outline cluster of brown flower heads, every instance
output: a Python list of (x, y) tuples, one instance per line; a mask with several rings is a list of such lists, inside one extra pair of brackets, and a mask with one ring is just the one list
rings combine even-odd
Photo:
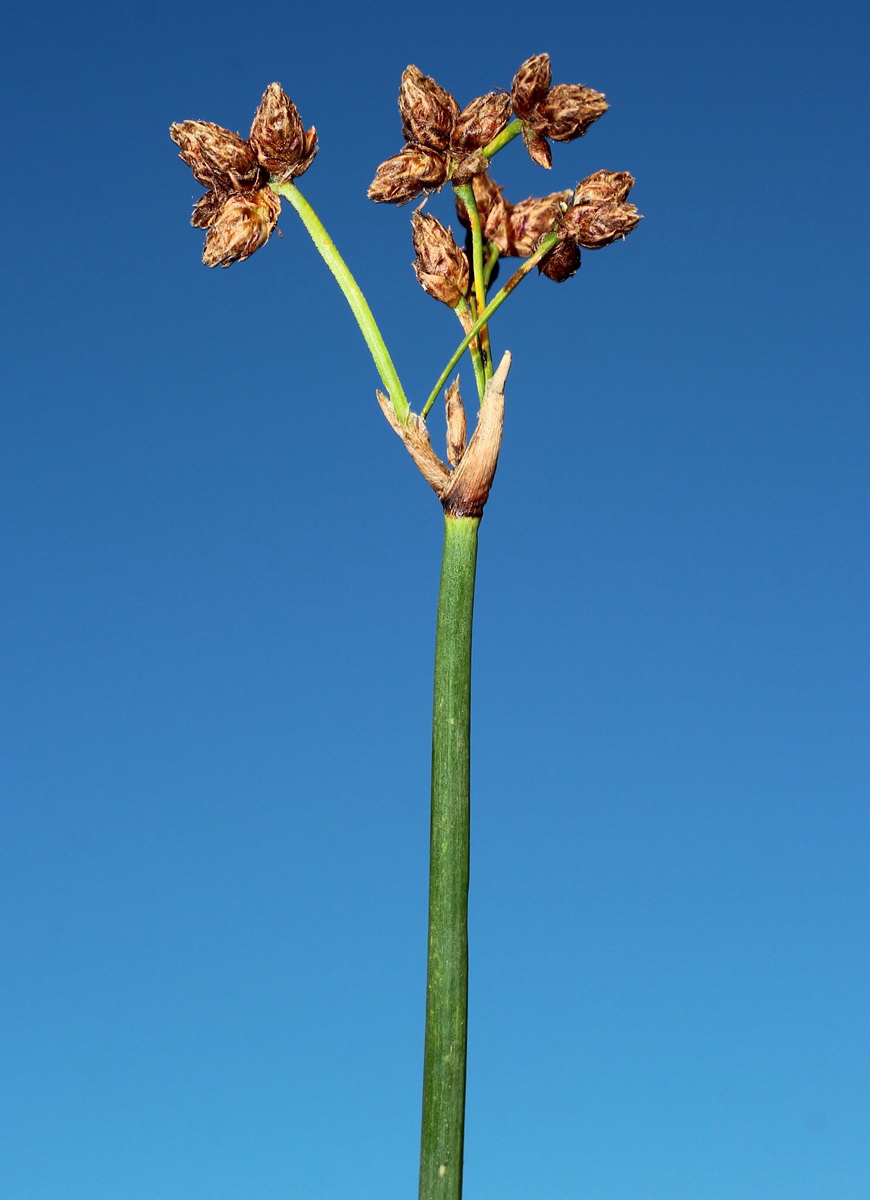
[(581, 136), (608, 108), (604, 95), (583, 85), (551, 85), (550, 57), (544, 53), (526, 60), (515, 75), (510, 94), (494, 91), (473, 101), (461, 112), (453, 96), (415, 66), (409, 66), (402, 75), (399, 102), (405, 148), (397, 155), (381, 164), (369, 189), (369, 197), (375, 201), (403, 204), (424, 192), (438, 188), (449, 179), (463, 183), (487, 171), (489, 160), (482, 152), (504, 129), (513, 115), (521, 121), (524, 141), (532, 158), (545, 168), (552, 166), (548, 138), (565, 142)]
[(270, 176), (282, 182), (305, 173), (317, 153), (316, 129), (305, 131), (296, 107), (277, 82), (266, 89), (247, 138), (207, 121), (187, 121), (171, 125), (170, 135), (180, 149), (180, 157), (191, 169), (197, 181), (208, 189), (194, 206), (191, 224), (207, 230), (203, 260), (209, 267), (226, 266), (249, 257), (266, 242), (275, 228), (281, 208), (280, 199), (267, 187)]
[[(413, 65), (403, 73), (399, 102), (405, 145), (400, 153), (381, 164), (367, 193), (374, 201), (403, 204), (446, 183), (471, 183), (484, 238), (504, 256), (528, 257), (548, 233), (557, 232), (560, 240), (540, 263), (539, 270), (558, 283), (574, 275), (580, 264), (580, 247), (598, 248), (626, 235), (641, 219), (635, 207), (625, 201), (634, 180), (628, 173), (600, 171), (582, 181), (575, 189), (529, 198), (514, 206), (505, 199), (501, 188), (487, 173), (490, 161), (485, 149), (507, 127), (512, 115), (519, 120), (523, 139), (532, 160), (549, 170), (552, 161), (549, 140), (569, 141), (582, 136), (608, 108), (604, 95), (584, 85), (553, 84), (549, 55), (540, 53), (523, 62), (514, 77), (510, 94), (492, 92), (473, 101), (462, 112), (452, 95)], [(468, 261), (447, 230), (432, 217), (414, 217), (413, 226), (417, 277), (426, 291), (454, 307), (459, 289), (468, 276)], [(470, 229), (470, 220), (463, 202), (457, 197), (457, 211), (461, 222)]]
[[(379, 167), (367, 194), (375, 201), (403, 204), (450, 181), (472, 185), (484, 238), (506, 256), (528, 257), (548, 234), (557, 232), (558, 242), (541, 261), (538, 269), (557, 282), (571, 277), (580, 265), (580, 247), (598, 248), (628, 234), (642, 218), (626, 198), (634, 180), (628, 173), (599, 171), (573, 189), (510, 204), (487, 172), (491, 161), (486, 150), (515, 115), (531, 158), (546, 169), (552, 165), (548, 139), (567, 142), (581, 136), (608, 108), (604, 95), (583, 85), (551, 84), (550, 56), (541, 53), (526, 60), (515, 74), (510, 93), (491, 91), (461, 110), (452, 95), (413, 65), (402, 74), (399, 103), (405, 147)], [(268, 86), (255, 116), (248, 139), (207, 121), (187, 121), (171, 125), (170, 135), (180, 148), (180, 156), (207, 191), (195, 204), (191, 224), (207, 231), (203, 259), (207, 266), (227, 266), (250, 257), (274, 232), (281, 206), (269, 183), (286, 181), (305, 173), (317, 153), (316, 130), (305, 131), (297, 109), (278, 83)], [(426, 291), (454, 308), (469, 291), (468, 258), (436, 218), (416, 214), (412, 220), (417, 278)], [(463, 202), (457, 197), (458, 216), (467, 229), (471, 224)]]

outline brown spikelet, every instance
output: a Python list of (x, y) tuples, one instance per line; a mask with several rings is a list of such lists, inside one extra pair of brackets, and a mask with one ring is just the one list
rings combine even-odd
[(514, 114), (522, 119), (527, 119), (537, 106), (546, 96), (551, 84), (551, 70), (549, 54), (540, 54), (531, 57), (520, 66), (512, 82), (511, 96)]
[(265, 91), (251, 128), (249, 141), (261, 164), (269, 174), (286, 180), (303, 174), (311, 164), (316, 153), (316, 132), (313, 128), (306, 133), (296, 106), (278, 83), (272, 83)]
[(472, 101), (460, 114), (454, 127), (450, 141), (451, 150), (458, 155), (481, 149), (496, 137), (505, 127), (510, 119), (511, 101), (509, 94), (498, 92), (492, 92)]
[(403, 133), (406, 141), (437, 151), (443, 151), (447, 148), (454, 125), (459, 114), (459, 108), (453, 96), (415, 66), (409, 65), (403, 73), (400, 87), (399, 104)]
[(634, 205), (626, 202), (626, 198), (635, 180), (628, 172), (610, 172), (601, 170), (584, 180), (575, 188), (570, 205), (560, 222), (560, 229), (564, 237), (587, 249), (598, 249), (624, 237), (635, 228), (642, 218)]
[(269, 189), (265, 188), (252, 192), (236, 192), (227, 198), (212, 221), (207, 234), (203, 258), (204, 263), (210, 267), (220, 266), (225, 267), (248, 258), (267, 241), (274, 229), (281, 209), (280, 199)]
[(181, 159), (189, 166), (198, 182), (209, 188), (217, 181), (225, 191), (250, 189), (261, 179), (262, 171), (253, 149), (241, 136), (211, 122), (197, 121), (186, 121), (170, 126), (170, 137), (179, 146)]
[(580, 267), (581, 257), (580, 250), (573, 241), (560, 241), (539, 265), (539, 272), (556, 282), (562, 282), (573, 276)]
[(582, 85), (561, 84), (553, 87), (542, 102), (538, 105), (533, 118), (534, 127), (540, 135), (562, 142), (573, 140), (583, 135), (593, 123), (607, 111), (608, 105), (603, 94)]
[(210, 228), (217, 216), (219, 211), (229, 194), (209, 189), (199, 199), (194, 206), (191, 221), (192, 226), (204, 229)]
[(511, 254), (520, 257), (526, 257), (530, 255), (542, 237), (553, 229), (562, 212), (561, 204), (566, 201), (570, 193), (566, 191), (554, 193), (544, 197), (531, 197), (512, 207), (509, 216)]
[(424, 192), (439, 187), (447, 179), (447, 163), (444, 156), (423, 147), (408, 145), (397, 155), (387, 160), (378, 167), (375, 177), (368, 190), (368, 197), (377, 202), (404, 204)]
[(414, 248), (417, 256), (413, 265), (419, 283), (427, 293), (451, 308), (455, 308), (465, 297), (469, 284), (469, 264), (465, 253), (456, 243), (450, 231), (431, 215), (415, 211), (412, 217), (412, 232)]

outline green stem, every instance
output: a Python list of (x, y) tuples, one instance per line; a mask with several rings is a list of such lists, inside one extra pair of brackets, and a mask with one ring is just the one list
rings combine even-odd
[[(470, 351), (472, 359), (479, 399), (482, 402), (486, 380), (483, 363), (477, 341), (470, 344)], [(457, 305), (455, 310), (464, 330), (467, 331), (473, 323), (473, 318), (467, 300), (463, 297)]]
[(436, 631), (432, 768), (428, 961), (419, 1200), (461, 1200), (467, 1043), (469, 826), (470, 802), (470, 705), (472, 621), (479, 518), (445, 516), (445, 532)]
[(421, 417), (426, 416), (457, 363), (479, 330), (490, 318), (522, 280), (556, 244), (560, 237), (555, 231), (545, 236), (537, 249), (518, 269), (498, 292), (491, 299), (485, 309), (481, 312), (448, 362), (421, 411)]
[(359, 326), (374, 361), (382, 382), (400, 422), (406, 423), (410, 413), (410, 407), (381, 333), (363, 293), (314, 210), (295, 185), (289, 182), (269, 184), (275, 193), (287, 199), (294, 208), (341, 289)]
[(521, 133), (522, 127), (522, 123), (518, 117), (506, 126), (504, 130), (493, 139), (481, 152), (485, 157), (491, 157)]
[[(482, 313), (486, 306), (486, 298), (483, 253), (483, 238), (481, 225), (472, 184), (454, 184), (454, 191), (465, 207), (469, 220), (472, 237), (472, 269), (475, 300), (478, 313)], [(480, 345), (486, 379), (490, 378), (492, 373), (491, 351), (487, 327), (484, 323), (480, 331)]]

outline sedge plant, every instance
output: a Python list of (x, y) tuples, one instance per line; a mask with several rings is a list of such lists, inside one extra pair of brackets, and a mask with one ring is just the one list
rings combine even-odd
[[(372, 201), (397, 205), (424, 198), (411, 217), (416, 279), (430, 296), (454, 310), (463, 333), (429, 394), (413, 409), (365, 295), (296, 181), (313, 163), (318, 148), (315, 128), (306, 131), (295, 105), (277, 82), (267, 87), (247, 138), (207, 121), (187, 121), (171, 126), (171, 136), (204, 192), (194, 207), (192, 224), (206, 231), (204, 264), (225, 267), (244, 260), (269, 241), (285, 200), (298, 215), (348, 303), (372, 357), (383, 390), (375, 392), (382, 412), (442, 505), (444, 538), (436, 623), (432, 747), (428, 948), (419, 1200), (461, 1200), (467, 1043), (471, 662), (472, 624), (479, 525), (498, 464), (510, 354), (504, 351), (496, 367), (490, 325), (498, 309), (534, 271), (559, 284), (577, 273), (582, 249), (598, 249), (628, 235), (642, 218), (626, 198), (635, 180), (626, 172), (597, 171), (572, 188), (511, 204), (489, 172), (494, 158), (520, 135), (531, 158), (544, 169), (551, 168), (551, 141), (567, 142), (582, 136), (609, 106), (602, 94), (584, 85), (552, 84), (549, 55), (539, 53), (520, 65), (509, 91), (490, 91), (461, 109), (451, 94), (413, 65), (402, 74), (399, 101), (404, 147), (378, 167), (367, 194)], [(453, 189), (458, 220), (467, 233), (460, 247), (450, 229), (424, 210), (427, 194), (448, 186)], [(475, 428), (470, 438), (458, 378), (448, 381), (465, 353), (470, 357), (479, 404)], [(433, 449), (425, 418), (443, 393), (446, 411), (446, 445), (444, 459)], [(505, 257), (520, 261), (503, 286), (495, 287), (498, 267)]]

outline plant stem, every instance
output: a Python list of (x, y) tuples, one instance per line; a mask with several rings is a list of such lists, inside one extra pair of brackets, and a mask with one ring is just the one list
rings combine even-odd
[(482, 149), (482, 154), (487, 157), (491, 157), (522, 132), (522, 122), (517, 117), (507, 125), (503, 131), (486, 146)]
[(467, 922), (469, 867), (471, 638), (479, 518), (446, 516), (436, 635), (433, 722), (428, 960), (419, 1200), (461, 1200), (467, 1041), (468, 951)]
[(287, 199), (295, 209), (316, 246), (339, 285), (359, 326), (374, 361), (384, 387), (389, 396), (399, 421), (405, 424), (410, 414), (410, 407), (396, 370), (370, 308), (359, 286), (313, 208), (293, 183), (288, 181), (269, 185), (275, 193)]
[[(479, 399), (482, 403), (485, 388), (486, 378), (479, 347), (476, 341), (471, 343), (469, 347), (472, 359), (476, 381)], [(463, 297), (457, 305), (455, 310), (465, 333), (470, 329), (474, 319), (467, 300)]]
[[(454, 190), (465, 208), (469, 219), (472, 237), (472, 269), (473, 283), (477, 312), (482, 313), (486, 306), (483, 255), (483, 238), (480, 220), (472, 185), (468, 184), (454, 184)], [(483, 325), (480, 331), (479, 343), (486, 379), (490, 378), (492, 373), (491, 351), (487, 326)]]

